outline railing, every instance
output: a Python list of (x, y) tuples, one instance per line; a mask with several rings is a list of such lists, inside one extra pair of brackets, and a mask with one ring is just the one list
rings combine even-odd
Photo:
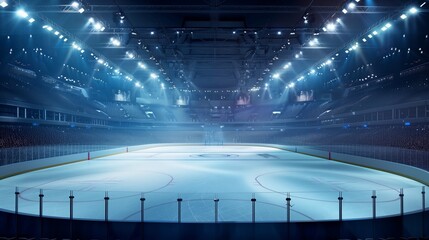
[(0, 166), (5, 165), (16, 163), (29, 161), (33, 160), (40, 159), (55, 157), (88, 152), (104, 150), (121, 147), (122, 146), (102, 145), (45, 145), (41, 146), (22, 147), (16, 148), (0, 148)]
[(390, 147), (367, 145), (321, 145), (323, 146), (317, 145), (319, 146), (307, 146), (305, 147), (315, 149), (327, 152), (332, 152), (352, 155), (383, 160), (407, 165), (423, 169), (429, 171), (429, 151), (425, 151), (409, 149)]
[(400, 189), (383, 189), (375, 191), (362, 190), (356, 191), (328, 192), (324, 191), (294, 192), (267, 192), (245, 193), (232, 192), (214, 193), (201, 193), (135, 192), (80, 190), (39, 189), (22, 187), (0, 186), (0, 206), (3, 211), (28, 214), (35, 216), (108, 221), (155, 222), (189, 222), (196, 223), (239, 222), (291, 222), (363, 219), (373, 219), (390, 216), (398, 216), (409, 213), (422, 212), (427, 209), (428, 201), (425, 197), (425, 187), (419, 187)]

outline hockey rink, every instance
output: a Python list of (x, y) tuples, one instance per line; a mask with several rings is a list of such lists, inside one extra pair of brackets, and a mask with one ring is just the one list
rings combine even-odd
[(0, 209), (8, 211), (15, 211), (15, 186), (20, 193), (18, 199), (19, 213), (39, 215), (40, 188), (43, 190), (43, 216), (68, 218), (70, 213), (70, 191), (73, 191), (73, 213), (75, 219), (90, 219), (105, 220), (105, 196), (108, 195), (108, 219), (114, 221), (140, 221), (142, 216), (142, 203), (144, 203), (144, 221), (176, 222), (178, 218), (178, 198), (184, 199), (181, 203), (181, 222), (215, 222), (215, 199), (219, 199), (218, 206), (218, 219), (222, 222), (250, 222), (252, 218), (252, 198), (256, 198), (255, 207), (256, 222), (286, 221), (286, 198), (289, 192), (291, 200), (291, 221), (336, 220), (339, 215), (339, 193), (342, 192), (343, 202), (343, 219), (371, 218), (373, 203), (371, 197), (375, 190), (377, 216), (396, 215), (400, 213), (400, 189), (404, 188), (404, 212), (420, 211), (422, 206), (422, 184), (413, 180), (389, 173), (328, 160), (270, 147), (269, 146), (162, 146), (44, 169), (14, 176), (0, 181)]

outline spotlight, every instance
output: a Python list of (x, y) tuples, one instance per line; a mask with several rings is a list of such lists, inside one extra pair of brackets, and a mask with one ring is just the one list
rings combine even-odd
[(281, 35), (282, 33), (283, 32), (279, 31), (278, 30), (277, 35)]
[(330, 60), (328, 60), (324, 63), (327, 65), (331, 65), (332, 63), (332, 61)]
[(54, 35), (58, 36), (60, 34), (57, 30), (56, 32), (55, 30)]
[(417, 8), (413, 7), (409, 9), (409, 13), (414, 14), (416, 14), (418, 12)]
[(35, 20), (34, 18), (30, 18), (28, 21), (30, 22), (28, 23), (32, 23), (36, 21)]
[(294, 88), (295, 87), (295, 83), (293, 82), (292, 82), (287, 86), (290, 88)]
[(296, 59), (299, 58), (299, 54), (295, 54), (295, 57)]
[(362, 39), (363, 42), (367, 42), (367, 39), (365, 38)]
[(279, 73), (275, 73), (274, 75), (273, 73), (273, 78), (275, 79), (279, 79), (280, 78), (280, 74)]
[(136, 82), (135, 85), (137, 87), (141, 87), (141, 83), (140, 82)]
[(126, 54), (126, 56), (130, 59), (135, 59), (135, 54), (132, 52), (127, 51)]
[(8, 5), (8, 3), (4, 0), (0, 2), (0, 6), (3, 8), (6, 8)]
[(158, 75), (154, 73), (151, 73), (150, 76), (152, 79), (157, 79), (158, 77)]
[(66, 38), (64, 38), (63, 41), (66, 42), (69, 40)]
[(97, 63), (102, 64), (104, 64), (104, 60), (103, 59), (99, 59), (98, 58)]
[(315, 74), (317, 72), (313, 69), (311, 69), (310, 72), (310, 74)]
[(70, 6), (75, 9), (78, 10), (80, 5), (80, 3), (76, 1), (73, 1)]
[(405, 14), (403, 14), (399, 17), (402, 19), (406, 19), (407, 17), (407, 15)]
[(377, 31), (373, 31), (372, 33), (374, 36), (379, 34), (378, 33)]
[(138, 66), (143, 69), (147, 69), (147, 67), (144, 63), (140, 62), (139, 61)]
[(356, 8), (356, 4), (353, 2), (352, 2), (348, 4), (348, 9), (351, 9), (352, 10)]
[(49, 25), (45, 25), (41, 28), (48, 30), (48, 31), (52, 31), (54, 29)]
[(105, 30), (105, 29), (104, 25), (100, 22), (96, 22), (93, 26), (93, 28), (95, 31), (99, 31), (100, 32)]
[(16, 13), (17, 15), (18, 16), (22, 18), (27, 18), (29, 16), (27, 12), (25, 10), (21, 9), (19, 9), (19, 11), (18, 9)]
[(151, 30), (150, 35), (154, 35), (155, 33), (156, 32), (152, 31)]
[(112, 37), (111, 39), (110, 37), (110, 43), (114, 46), (119, 47), (121, 44), (120, 40), (117, 39)]
[(372, 34), (368, 34), (368, 38), (371, 38), (369, 39), (373, 38), (373, 35)]
[(347, 9), (344, 8), (342, 11), (345, 15), (346, 14), (348, 13)]
[(328, 23), (326, 27), (327, 30), (330, 31), (335, 31), (336, 27), (337, 26), (333, 23)]
[(82, 14), (85, 10), (83, 7), (79, 9), (78, 12)]

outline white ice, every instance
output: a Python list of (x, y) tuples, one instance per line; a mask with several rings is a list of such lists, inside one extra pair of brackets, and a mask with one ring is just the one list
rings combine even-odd
[(10, 211), (15, 210), (15, 186), (19, 187), (19, 212), (27, 214), (39, 214), (39, 191), (43, 188), (43, 212), (44, 216), (69, 217), (69, 200), (70, 190), (74, 190), (74, 218), (104, 219), (105, 192), (108, 191), (109, 220), (130, 221), (140, 221), (141, 213), (141, 197), (145, 197), (144, 208), (145, 221), (177, 221), (178, 209), (177, 198), (182, 198), (181, 209), (183, 222), (214, 222), (215, 208), (214, 198), (219, 198), (219, 221), (251, 221), (251, 197), (256, 197), (256, 221), (286, 221), (286, 197), (289, 192), (292, 200), (291, 221), (338, 220), (338, 196), (341, 191), (343, 195), (343, 219), (372, 218), (372, 193), (376, 191), (377, 216), (399, 215), (400, 207), (399, 189), (404, 188), (404, 208), (406, 212), (421, 211), (421, 183), (397, 175), (286, 151), (275, 148), (256, 146), (162, 146), (61, 166), (31, 172), (0, 180), (0, 208)]

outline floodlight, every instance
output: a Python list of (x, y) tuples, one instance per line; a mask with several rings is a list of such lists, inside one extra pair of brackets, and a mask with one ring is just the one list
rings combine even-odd
[(29, 16), (27, 12), (25, 10), (21, 9), (19, 9), (19, 11), (18, 9), (16, 13), (17, 15), (18, 16), (22, 18), (27, 18)]
[(0, 6), (3, 8), (6, 8), (8, 5), (8, 3), (4, 0), (0, 2)]
[(417, 8), (413, 7), (409, 9), (409, 13), (414, 14), (416, 14), (418, 12)]

